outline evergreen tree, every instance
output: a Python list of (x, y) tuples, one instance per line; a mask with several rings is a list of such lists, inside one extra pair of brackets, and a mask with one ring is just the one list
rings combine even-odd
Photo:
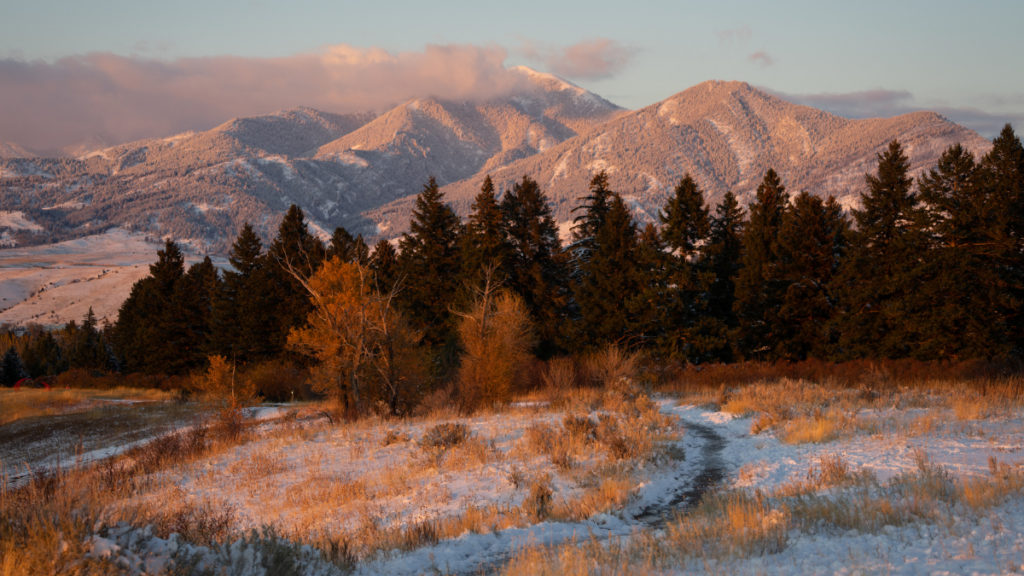
[(205, 356), (210, 344), (210, 338), (213, 310), (213, 303), (220, 291), (220, 281), (217, 271), (208, 256), (203, 261), (192, 265), (175, 287), (171, 305), (165, 318), (159, 329), (166, 344), (152, 359), (153, 364), (161, 366), (160, 372), (168, 374), (181, 374), (197, 368), (205, 362)]
[(444, 203), (444, 198), (434, 178), (430, 177), (429, 181), (417, 197), (410, 224), (411, 232), (404, 234), (400, 242), (400, 265), (409, 280), (401, 293), (401, 301), (414, 327), (423, 333), (423, 343), (432, 348), (439, 348), (452, 336), (451, 309), (458, 286), (458, 274), (461, 268), (458, 242), (459, 220), (454, 211)]
[(610, 202), (614, 194), (608, 187), (608, 174), (603, 170), (591, 178), (589, 194), (576, 200), (582, 201), (572, 212), (583, 211), (580, 215), (574, 218), (572, 237), (573, 242), (569, 249), (572, 254), (574, 267), (578, 273), (583, 262), (588, 261), (595, 247), (597, 234), (603, 226), (611, 207)]
[(510, 264), (511, 253), (505, 219), (496, 195), (491, 177), (487, 175), (472, 206), (472, 210), (462, 236), (462, 278), (469, 286), (476, 287), (481, 283), (485, 270), (493, 270), (492, 281), (503, 282), (507, 276), (506, 269)]
[(993, 141), (993, 147), (980, 161), (979, 178), (983, 191), (982, 199), (979, 203), (983, 221), (987, 223), (984, 229), (985, 240), (972, 247), (972, 252), (990, 264), (995, 271), (1001, 285), (998, 290), (1000, 295), (999, 312), (1005, 319), (1010, 341), (1014, 344), (1016, 354), (1024, 354), (1024, 315), (1020, 312), (1024, 304), (1024, 145), (1008, 123)]
[(826, 328), (834, 313), (835, 301), (828, 288), (831, 281), (838, 269), (848, 227), (842, 208), (832, 196), (826, 201), (802, 191), (795, 198), (784, 219), (777, 246), (778, 262), (773, 274), (784, 288), (778, 308), (767, 310), (766, 319), (774, 346), (770, 353), (771, 359), (804, 360), (810, 357), (825, 358), (828, 352), (827, 344), (831, 337)]
[(263, 252), (262, 242), (249, 223), (245, 223), (229, 254), (232, 269), (224, 271), (223, 279), (214, 293), (211, 304), (209, 351), (238, 362), (244, 362), (269, 358), (277, 354), (275, 344), (276, 324), (270, 311), (275, 298), (268, 277), (268, 258)]
[(370, 252), (369, 247), (366, 243), (362, 235), (358, 235), (353, 244), (352, 254), (353, 256), (353, 261), (364, 267), (368, 265), (370, 257)]
[(636, 270), (638, 244), (636, 227), (628, 207), (618, 194), (612, 193), (607, 214), (594, 240), (590, 258), (581, 264), (581, 278), (575, 290), (575, 299), (579, 309), (579, 320), (573, 324), (573, 345), (578, 349), (592, 349), (605, 344), (624, 341), (629, 335), (631, 326), (635, 325), (634, 320), (624, 304), (623, 300), (641, 291)]
[(525, 175), (521, 182), (516, 183), (504, 196), (501, 206), (501, 211), (504, 221), (503, 227), (507, 234), (507, 251), (503, 267), (507, 276), (506, 285), (523, 299), (532, 316), (538, 335), (538, 353), (545, 358), (556, 352), (560, 345), (561, 329), (565, 320), (570, 292), (568, 285), (567, 263), (558, 236), (558, 230), (545, 194), (534, 180)]
[(339, 258), (344, 262), (349, 263), (355, 261), (354, 247), (355, 241), (349, 232), (344, 227), (337, 227), (334, 231), (327, 249), (327, 258)]
[(382, 239), (375, 245), (372, 257), (370, 258), (369, 267), (374, 274), (375, 288), (379, 293), (385, 295), (391, 293), (400, 277), (400, 273), (398, 255), (393, 245), (387, 240)]
[(17, 347), (10, 346), (4, 355), (0, 367), (0, 383), (5, 386), (10, 387), (15, 385), (19, 380), (29, 377), (29, 375), (16, 348)]
[(68, 364), (63, 355), (60, 345), (50, 331), (44, 331), (37, 335), (33, 336), (24, 353), (23, 358), (25, 366), (31, 377), (36, 378), (47, 375), (55, 375), (68, 370)]
[(990, 247), (989, 222), (985, 206), (989, 199), (973, 155), (957, 143), (944, 152), (936, 166), (920, 176), (918, 190), (923, 206), (921, 227), (929, 248), (922, 256), (922, 289), (912, 296), (925, 312), (920, 319), (921, 333), (929, 336), (912, 354), (918, 357), (935, 358), (988, 357), (1008, 355), (1012, 350), (1005, 314), (1001, 308), (1002, 292), (996, 265), (985, 257)]
[(115, 349), (128, 370), (160, 373), (166, 367), (152, 360), (165, 352), (165, 339), (161, 328), (169, 319), (175, 287), (184, 275), (184, 258), (178, 246), (168, 239), (163, 250), (158, 251), (158, 260), (150, 268), (150, 275), (134, 284), (128, 298), (123, 302), (119, 312), (119, 318), (113, 334)]
[[(736, 328), (738, 324), (733, 307), (735, 300), (736, 282), (741, 266), (744, 228), (746, 215), (732, 192), (726, 192), (714, 215), (710, 219), (708, 243), (704, 249), (702, 267), (713, 274), (713, 281), (708, 293), (708, 314), (723, 323), (730, 329)], [(727, 351), (723, 360), (729, 360)]]
[(709, 218), (709, 210), (705, 202), (703, 193), (688, 172), (675, 188), (674, 196), (670, 198), (664, 210), (659, 212), (659, 219), (663, 225), (662, 236), (666, 245), (683, 258), (688, 258), (696, 253), (698, 245), (708, 238), (710, 225)]
[(834, 292), (840, 299), (841, 307), (835, 323), (841, 335), (836, 354), (840, 359), (870, 357), (897, 358), (910, 356), (930, 335), (922, 332), (921, 317), (924, 311), (917, 295), (922, 287), (921, 257), (927, 248), (927, 236), (921, 232), (920, 223), (922, 216), (909, 174), (909, 161), (898, 142), (893, 140), (886, 151), (878, 154), (878, 175), (865, 175), (868, 192), (861, 195), (862, 210), (853, 210), (857, 228), (852, 234), (849, 254), (836, 278)]
[(69, 367), (96, 370), (109, 369), (107, 356), (101, 344), (100, 333), (97, 327), (98, 323), (91, 307), (90, 307), (80, 328), (73, 322), (66, 327), (65, 332), (67, 338)]
[(777, 265), (777, 240), (781, 231), (785, 212), (789, 203), (789, 197), (775, 170), (769, 169), (758, 188), (755, 202), (749, 206), (749, 221), (744, 229), (741, 268), (735, 282), (735, 299), (733, 307), (737, 324), (734, 343), (740, 353), (746, 358), (763, 358), (776, 344), (771, 341), (771, 328), (765, 321), (766, 316), (781, 305), (781, 290), (774, 269)]
[(271, 339), (272, 350), (279, 353), (285, 344), (291, 328), (303, 326), (312, 307), (309, 295), (293, 273), (309, 278), (321, 266), (326, 254), (323, 244), (309, 232), (302, 210), (293, 203), (281, 223), (278, 233), (267, 251), (270, 264), (266, 269), (266, 276), (272, 296), (270, 311), (273, 315), (276, 326)]

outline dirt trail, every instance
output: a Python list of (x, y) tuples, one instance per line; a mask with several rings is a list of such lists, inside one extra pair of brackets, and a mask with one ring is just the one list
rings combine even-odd
[(707, 490), (720, 482), (725, 476), (724, 464), (721, 458), (721, 453), (726, 444), (726, 440), (713, 427), (682, 420), (684, 426), (705, 441), (700, 451), (700, 471), (687, 483), (688, 477), (684, 476), (676, 477), (681, 483), (668, 501), (650, 505), (634, 517), (653, 528), (661, 528), (678, 513), (690, 510), (698, 504)]

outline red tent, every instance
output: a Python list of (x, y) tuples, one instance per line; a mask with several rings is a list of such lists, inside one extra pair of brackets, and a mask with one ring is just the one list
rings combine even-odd
[[(29, 378), (24, 378), (18, 381), (14, 386), (15, 391), (19, 389), (24, 385), (28, 387), (35, 387), (36, 382)], [(47, 390), (51, 390), (51, 386), (46, 382), (41, 379), (38, 383), (42, 385), (41, 387)]]

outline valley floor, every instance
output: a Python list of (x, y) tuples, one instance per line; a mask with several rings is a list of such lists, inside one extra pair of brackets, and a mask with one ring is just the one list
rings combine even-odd
[[(338, 424), (316, 408), (282, 409), (241, 441), (147, 475), (132, 496), (112, 508), (151, 511), (152, 526), (144, 529), (113, 512), (85, 539), (85, 553), (143, 575), (189, 564), (193, 569), (230, 567), (239, 574), (271, 574), (267, 558), (290, 557), (304, 574), (413, 574), (434, 573), (575, 574), (670, 573), (758, 574), (1019, 574), (1024, 564), (1024, 419), (1017, 403), (957, 390), (871, 392), (829, 389), (801, 382), (784, 381), (736, 391), (651, 401), (582, 395), (557, 409), (529, 403), (470, 418), (446, 414), (402, 420), (374, 419)], [(218, 543), (199, 528), (223, 524)], [(123, 456), (120, 467), (141, 465)]]

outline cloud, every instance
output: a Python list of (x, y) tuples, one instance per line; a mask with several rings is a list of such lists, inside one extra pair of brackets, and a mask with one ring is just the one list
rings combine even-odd
[(745, 24), (736, 30), (724, 30), (716, 33), (719, 38), (720, 44), (725, 44), (733, 42), (744, 42), (750, 39), (753, 35), (753, 30), (747, 25)]
[(637, 52), (635, 48), (624, 47), (614, 40), (603, 38), (583, 41), (568, 47), (558, 47), (548, 44), (526, 39), (518, 52), (528, 59), (543, 63), (548, 71), (563, 77), (594, 80), (608, 78), (622, 71)]
[(443, 98), (476, 100), (489, 98), (525, 87), (526, 78), (504, 68), (507, 51), (499, 46), (449, 45), (427, 45), (423, 50), (392, 53), (379, 48), (360, 48), (342, 44), (327, 46), (312, 52), (277, 58), (214, 57), (167, 60), (99, 53), (67, 57), (52, 62), (28, 61), (15, 57), (0, 59), (0, 121), (0, 141), (12, 141), (33, 148), (55, 148), (103, 134), (118, 142), (211, 128), (231, 118), (263, 114), (300, 105), (341, 113), (384, 109), (409, 99), (430, 95)]
[(752, 54), (748, 57), (749, 60), (764, 67), (770, 66), (774, 64), (772, 57), (766, 52), (762, 51), (759, 51)]
[(1024, 115), (1017, 113), (992, 113), (973, 107), (953, 107), (947, 106), (929, 107), (919, 105), (911, 92), (904, 90), (892, 90), (880, 89), (842, 93), (790, 94), (764, 89), (787, 101), (814, 107), (848, 118), (865, 118), (888, 117), (920, 111), (930, 111), (938, 113), (956, 123), (972, 129), (986, 137), (993, 137), (1008, 122), (1018, 125), (1024, 125)]

